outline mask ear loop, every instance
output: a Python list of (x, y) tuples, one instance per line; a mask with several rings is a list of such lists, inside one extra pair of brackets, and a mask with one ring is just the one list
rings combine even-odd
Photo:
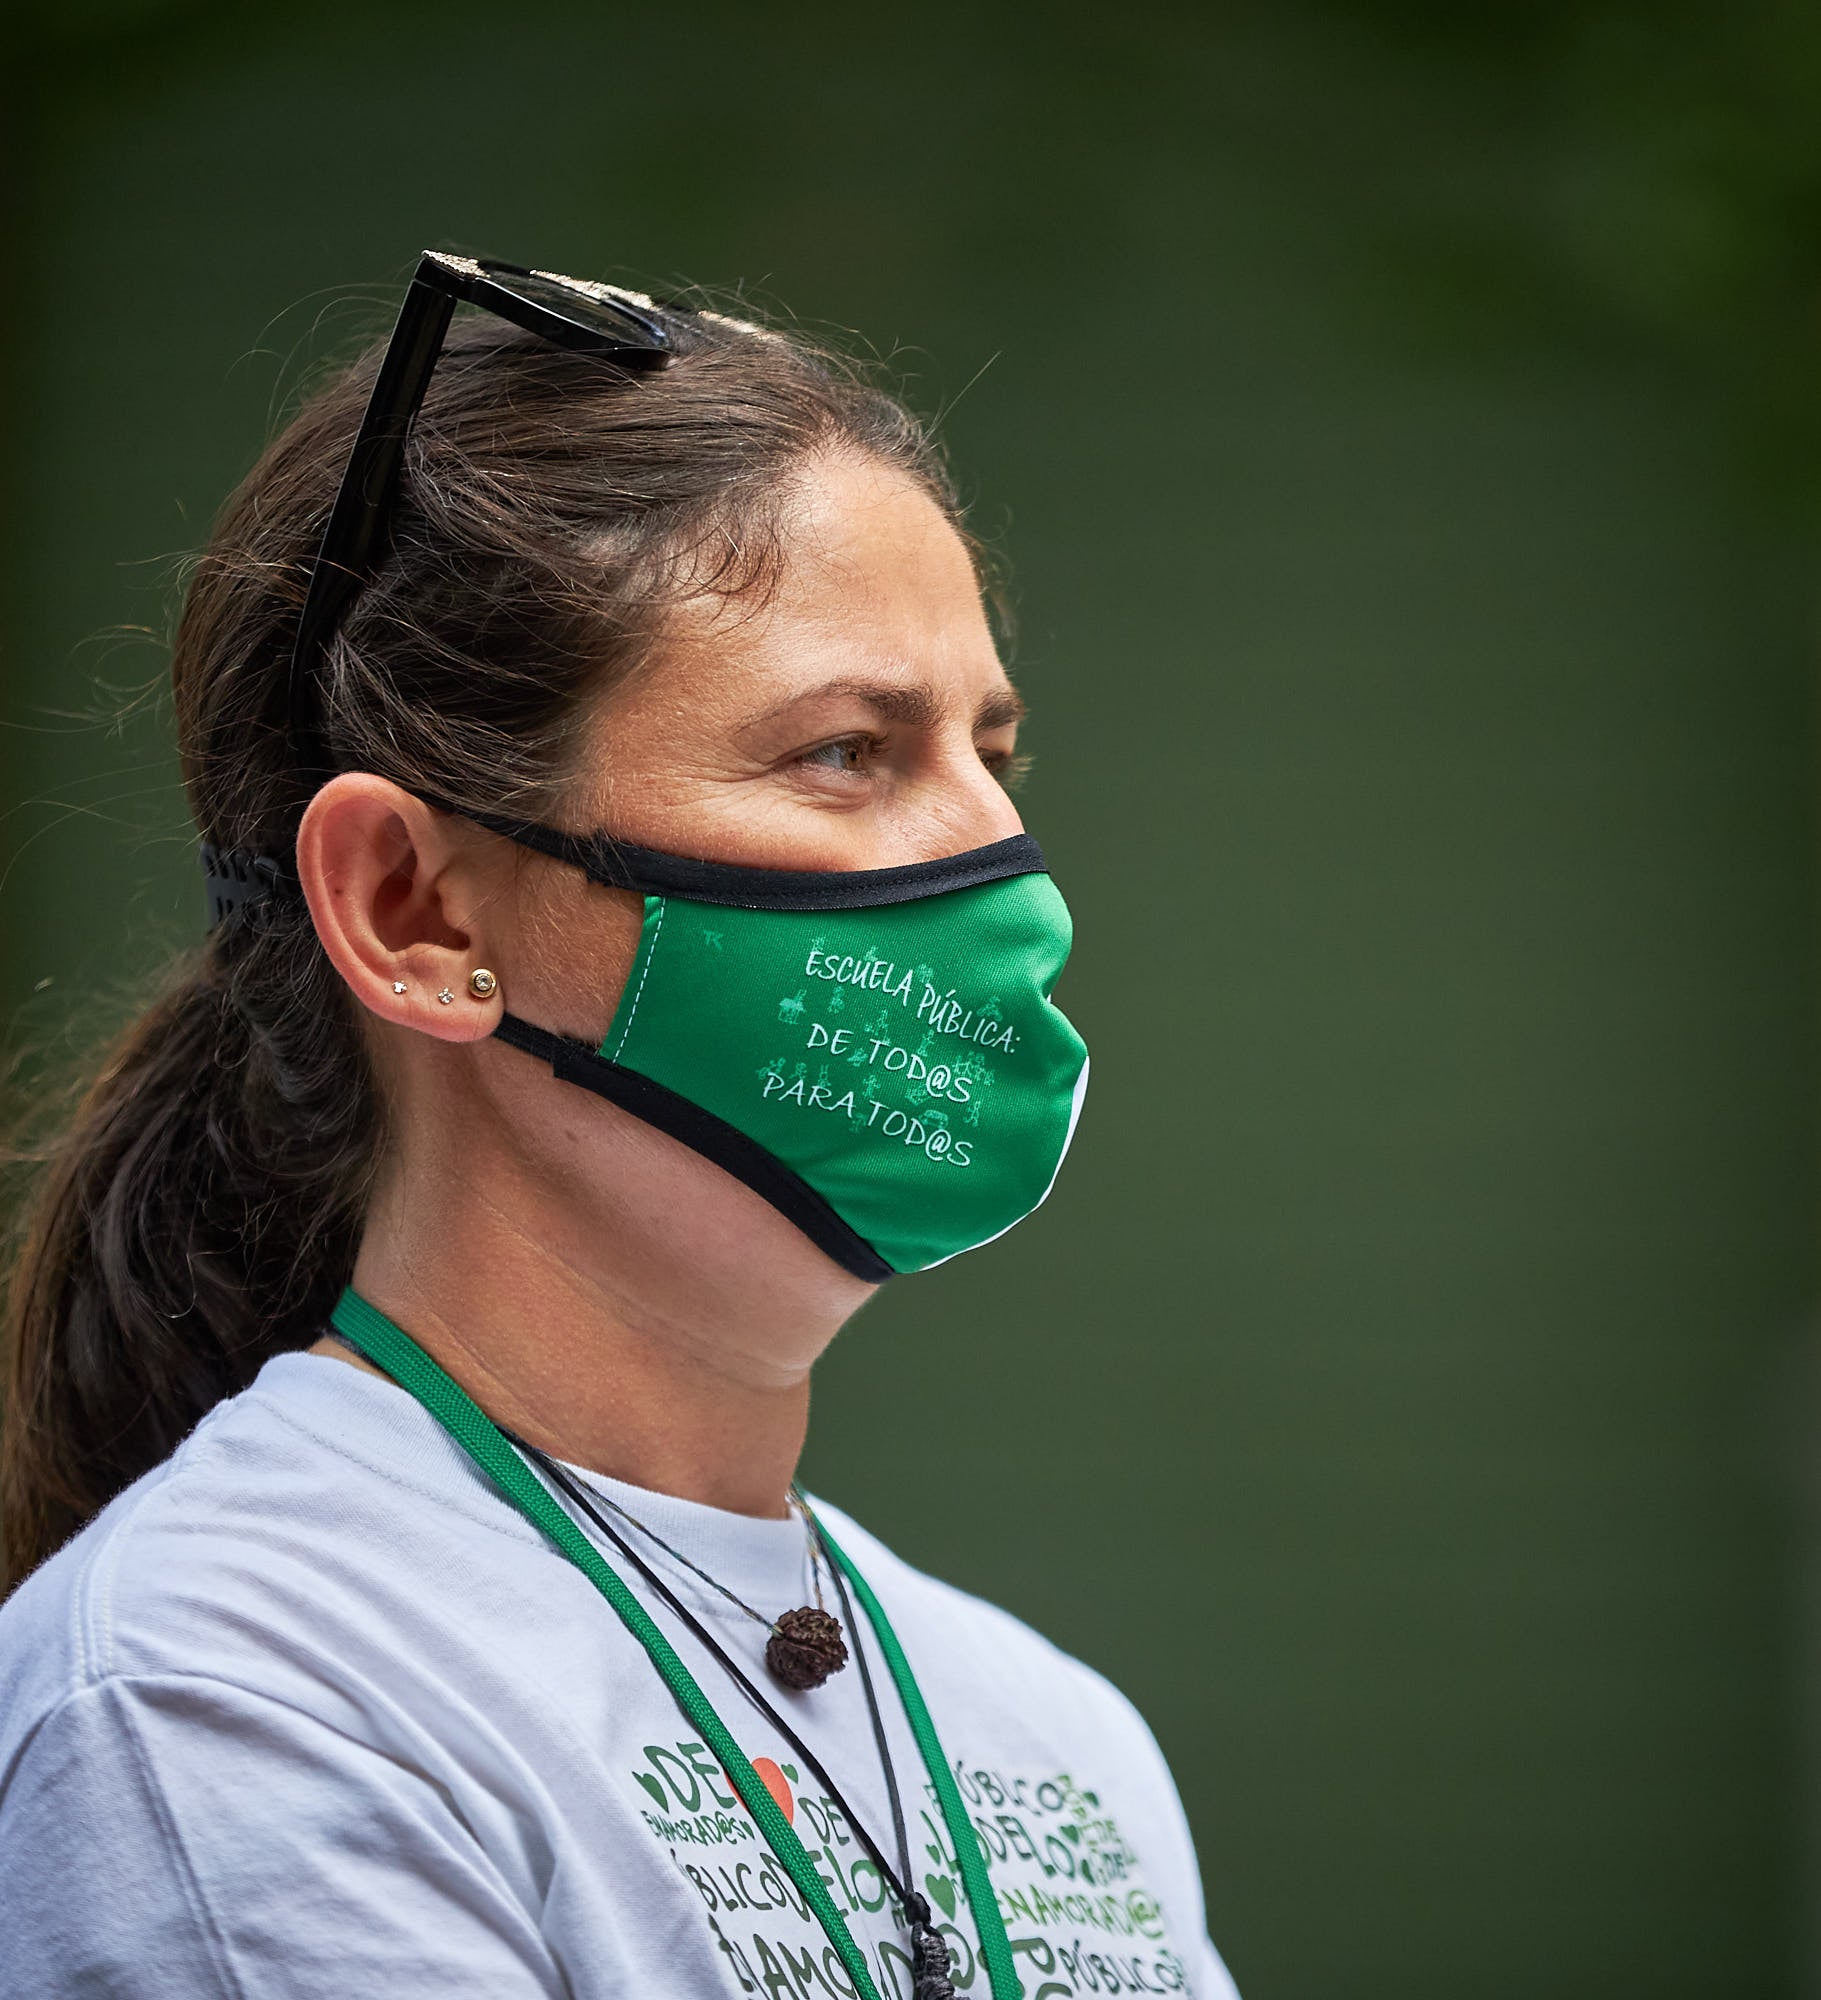
[(493, 1032), (496, 1038), (548, 1064), (558, 1079), (590, 1090), (698, 1152), (753, 1189), (852, 1275), (877, 1285), (898, 1273), (817, 1191), (768, 1150), (730, 1124), (656, 1081), (608, 1060), (586, 1044), (551, 1032), (506, 1012)]

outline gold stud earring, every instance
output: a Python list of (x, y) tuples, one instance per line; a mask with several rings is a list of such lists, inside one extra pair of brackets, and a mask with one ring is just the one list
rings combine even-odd
[(498, 981), (495, 974), (488, 968), (478, 967), (469, 975), (468, 984), (470, 992), (476, 999), (483, 1000), (491, 998), (498, 989)]

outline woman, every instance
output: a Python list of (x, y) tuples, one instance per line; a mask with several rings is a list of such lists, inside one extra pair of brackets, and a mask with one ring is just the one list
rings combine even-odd
[(1007, 793), (1021, 708), (992, 644), (975, 561), (936, 453), (905, 412), (846, 368), (777, 333), (577, 281), (426, 255), (392, 341), (310, 400), (232, 499), (190, 586), (172, 664), (185, 778), (209, 869), (215, 929), (111, 1056), (52, 1163), (12, 1285), (2, 1513), (12, 1594), (0, 1613), (0, 1990), (27, 1995), (538, 1995), (1226, 1993), (1175, 1788), (1142, 1720), (1109, 1685), (1004, 1614), (915, 1572), (844, 1515), (794, 1488), (814, 1360), (881, 1281), (985, 1242), (1042, 1200), (1074, 1129), (1086, 1054), (1048, 995), (1067, 948), (1067, 918)]

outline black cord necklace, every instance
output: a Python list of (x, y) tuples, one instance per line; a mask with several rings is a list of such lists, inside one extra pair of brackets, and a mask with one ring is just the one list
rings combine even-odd
[[(841, 1622), (829, 1613), (823, 1601), (821, 1570), (825, 1560), (807, 1508), (793, 1485), (789, 1499), (804, 1520), (815, 1604), (786, 1611), (773, 1620), (754, 1608), (610, 1496), (596, 1491), (592, 1496), (769, 1633), (764, 1655), (768, 1671), (783, 1685), (799, 1692), (816, 1688), (847, 1665), (848, 1653)], [(503, 1434), (525, 1451), (534, 1449), (501, 1425)]]
[[(792, 1747), (846, 1819), (903, 1914), (911, 1940), (913, 2000), (957, 2000), (949, 1975), (952, 1955), (936, 1927), (929, 1903), (910, 1886), (913, 1872), (902, 1802), (871, 1670), (843, 1575), (822, 1544), (819, 1523), (794, 1484), (790, 1496), (803, 1516), (812, 1541), (812, 1560), (825, 1562), (834, 1581), (848, 1628), (852, 1631), (871, 1723), (883, 1770), (899, 1861), (894, 1869), (813, 1750), (704, 1625), (618, 1529), (598, 1511), (587, 1491), (555, 1460), (501, 1424), (499, 1431), (590, 1519), (718, 1663), (741, 1692)], [(685, 1566), (754, 1617), (760, 1616), (691, 1562), (670, 1550)], [(597, 1495), (610, 1508), (615, 1503)]]

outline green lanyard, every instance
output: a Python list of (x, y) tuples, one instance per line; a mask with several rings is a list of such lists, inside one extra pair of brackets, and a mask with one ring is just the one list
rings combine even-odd
[[(704, 1739), (838, 1953), (863, 2000), (881, 2000), (867, 1961), (798, 1835), (687, 1667), (631, 1590), (480, 1407), (411, 1337), (349, 1287), (333, 1311), (332, 1323), (424, 1405), (524, 1514), (593, 1582), (644, 1649), (692, 1725)], [(982, 1853), (921, 1691), (886, 1613), (854, 1564), (823, 1529), (823, 1540), (853, 1588), (876, 1634), (931, 1779), (978, 1930), (993, 2000), (1020, 2000), (1022, 1990)]]

